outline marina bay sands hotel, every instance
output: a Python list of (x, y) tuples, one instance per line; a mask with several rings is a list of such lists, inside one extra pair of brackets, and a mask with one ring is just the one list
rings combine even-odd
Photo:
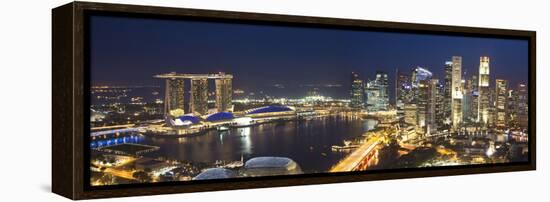
[(154, 78), (165, 79), (165, 89), (164, 112), (166, 116), (173, 110), (179, 109), (184, 110), (184, 100), (185, 94), (184, 83), (185, 79), (190, 79), (189, 112), (184, 112), (202, 115), (208, 114), (208, 79), (215, 79), (215, 105), (218, 112), (226, 112), (232, 110), (232, 82), (233, 76), (230, 74), (226, 74), (222, 72), (215, 74), (180, 74), (173, 72), (165, 74), (155, 75)]

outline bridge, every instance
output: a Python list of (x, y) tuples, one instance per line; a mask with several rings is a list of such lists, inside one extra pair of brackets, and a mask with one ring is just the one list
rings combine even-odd
[(138, 132), (141, 130), (145, 129), (147, 127), (141, 127), (143, 126), (138, 127), (137, 128), (135, 124), (128, 124), (124, 125), (118, 125), (99, 127), (94, 127), (90, 130), (95, 132), (91, 132), (90, 136), (93, 137), (108, 135), (113, 134), (121, 133), (134, 132)]
[(331, 168), (329, 172), (345, 172), (354, 171), (365, 170), (377, 160), (378, 152), (377, 146), (382, 142), (382, 137), (378, 136), (379, 135), (375, 135), (366, 142), (337, 164)]

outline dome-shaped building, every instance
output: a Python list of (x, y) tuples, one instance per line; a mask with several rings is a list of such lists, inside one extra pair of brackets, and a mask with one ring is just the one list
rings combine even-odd
[(179, 117), (178, 117), (174, 119), (171, 119), (170, 122), (173, 126), (186, 126), (194, 124), (200, 123), (200, 118), (192, 115), (184, 115)]
[(233, 119), (236, 117), (230, 112), (218, 112), (205, 116), (207, 117), (204, 117), (206, 121), (213, 122), (224, 121)]
[(295, 109), (288, 106), (280, 105), (269, 105), (271, 106), (267, 106), (246, 110), (245, 112), (247, 116), (257, 117), (264, 116), (274, 116), (287, 115), (291, 115), (295, 113)]
[(301, 174), (303, 173), (300, 167), (296, 162), (289, 158), (283, 157), (256, 157), (246, 161), (244, 166), (243, 175), (246, 176), (252, 176), (250, 177), (259, 176), (282, 175)]
[(237, 176), (236, 172), (233, 171), (228, 169), (222, 168), (210, 168), (203, 171), (192, 179), (193, 180), (201, 180), (220, 179), (232, 178), (237, 177)]

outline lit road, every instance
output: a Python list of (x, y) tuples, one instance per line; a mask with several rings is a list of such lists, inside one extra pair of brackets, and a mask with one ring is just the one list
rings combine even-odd
[(378, 136), (373, 136), (371, 139), (363, 144), (353, 152), (344, 159), (334, 166), (333, 166), (329, 172), (346, 172), (355, 170), (362, 162), (371, 152), (375, 151), (376, 147), (380, 142), (381, 144), (381, 138)]
[(104, 171), (104, 173), (108, 173), (113, 175), (119, 177), (132, 180), (136, 180), (135, 179), (133, 176), (133, 171), (130, 171), (123, 168), (126, 165), (132, 163), (137, 159), (134, 158), (129, 158), (129, 159), (124, 161), (116, 167), (106, 168)]
[(135, 179), (133, 176), (133, 172), (131, 171), (123, 170), (115, 168), (106, 168), (104, 172), (104, 173), (108, 173), (113, 175), (119, 177), (132, 180), (136, 180)]
[(92, 131), (99, 130), (111, 129), (120, 128), (127, 128), (135, 126), (135, 124), (125, 124), (121, 125), (113, 125), (109, 126), (93, 127), (91, 129)]
[(137, 127), (133, 128), (125, 128), (121, 129), (107, 130), (95, 132), (93, 132), (89, 135), (92, 137), (107, 135), (111, 134), (122, 133), (133, 132), (137, 132), (143, 129), (146, 129), (146, 127)]

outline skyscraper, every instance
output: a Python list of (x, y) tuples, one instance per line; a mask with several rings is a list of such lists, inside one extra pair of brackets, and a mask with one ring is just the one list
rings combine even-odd
[(445, 111), (447, 110), (444, 105), (445, 98), (444, 94), (445, 86), (439, 82), (439, 78), (436, 87), (436, 93), (435, 114), (435, 120), (437, 127), (437, 129), (441, 128), (445, 123), (445, 121), (447, 117), (445, 117)]
[(191, 88), (190, 105), (190, 109), (191, 113), (200, 114), (198, 115), (203, 115), (207, 114), (208, 110), (208, 82), (207, 78), (204, 78), (196, 77), (191, 79)]
[(428, 98), (426, 110), (426, 132), (432, 134), (437, 131), (438, 127), (437, 118), (438, 103), (439, 95), (438, 91), (439, 85), (439, 80), (437, 79), (431, 79), (428, 83), (428, 94), (427, 96)]
[(405, 123), (412, 126), (416, 126), (417, 124), (417, 116), (418, 114), (417, 109), (417, 105), (412, 103), (406, 103), (404, 106), (404, 115), (405, 113), (404, 119)]
[(462, 77), (462, 58), (459, 56), (452, 56), (452, 66), (451, 89), (452, 98), (451, 103), (451, 117), (452, 125), (455, 130), (459, 128), (461, 124), (463, 119), (462, 110), (462, 101), (463, 97), (462, 80), (461, 75)]
[(418, 66), (413, 69), (411, 76), (411, 83), (413, 88), (418, 86), (421, 80), (428, 80), (432, 78), (433, 75), (432, 72), (425, 68)]
[(416, 110), (417, 108), (416, 117), (416, 124), (418, 128), (420, 133), (425, 134), (433, 134), (438, 128), (438, 126), (436, 118), (438, 106), (438, 101), (439, 79), (427, 79), (425, 80), (420, 80), (418, 87), (418, 93), (416, 101)]
[[(462, 87), (461, 85), (463, 97), (462, 102), (462, 122), (464, 123), (468, 118), (470, 114), (471, 110), (470, 111), (471, 101), (470, 90), (469, 85), (465, 79), (462, 79), (461, 84), (462, 82)], [(467, 77), (465, 73), (464, 73), (462, 77), (462, 78), (466, 78)]]
[(452, 71), (453, 63), (452, 61), (449, 61), (445, 62), (445, 70), (444, 68), (445, 73), (444, 80), (443, 109), (444, 109), (443, 114), (443, 118), (446, 120), (451, 120), (452, 104), (451, 106), (452, 100)]
[(215, 80), (216, 92), (216, 108), (218, 112), (223, 112), (232, 111), (232, 79), (228, 78), (220, 78)]
[(506, 108), (507, 113), (508, 123), (507, 124), (511, 126), (517, 126), (518, 124), (518, 116), (517, 118), (518, 112), (518, 99), (517, 90), (513, 90), (509, 89), (508, 91), (507, 104), (507, 110)]
[(478, 115), (478, 102), (479, 94), (478, 87), (479, 83), (478, 80), (478, 76), (479, 75), (476, 74), (472, 75), (469, 81), (469, 92), (467, 93), (470, 98), (470, 111), (468, 117), (468, 119), (472, 122), (479, 122)]
[(364, 106), (364, 102), (365, 98), (364, 93), (364, 86), (363, 82), (364, 81), (359, 78), (359, 74), (355, 72), (351, 72), (351, 79), (350, 100), (350, 107), (355, 108), (362, 109)]
[(479, 93), (478, 100), (478, 110), (477, 121), (481, 123), (485, 126), (488, 124), (490, 112), (490, 92), (489, 85), (490, 81), (489, 72), (490, 69), (489, 64), (490, 62), (489, 57), (483, 56), (480, 57), (479, 74), (478, 81), (479, 79), (478, 92)]
[(170, 114), (171, 111), (179, 109), (180, 110), (184, 111), (184, 81), (185, 80), (181, 79), (171, 78), (173, 79), (166, 79), (165, 82), (165, 101), (164, 103), (165, 107), (164, 107), (166, 115)]
[(431, 96), (430, 87), (432, 76), (431, 72), (425, 68), (421, 67), (417, 67), (412, 70), (411, 76), (411, 83), (413, 96), (411, 102), (415, 104), (417, 109), (416, 116), (416, 120), (417, 132), (423, 134), (427, 134), (428, 119), (433, 117), (429, 117), (430, 103)]
[(527, 129), (528, 125), (528, 88), (526, 84), (524, 83), (519, 83), (517, 89), (517, 93), (518, 99), (517, 97), (518, 107), (517, 116), (518, 118), (519, 126), (524, 129)]
[(384, 111), (388, 109), (389, 102), (388, 89), (388, 75), (383, 72), (377, 72), (375, 80), (373, 80), (367, 83), (365, 90), (367, 98), (367, 111)]
[(505, 80), (500, 79), (496, 79), (495, 90), (496, 100), (495, 104), (496, 116), (496, 126), (499, 127), (505, 127), (507, 124), (507, 102), (508, 98), (507, 93), (508, 95), (507, 86), (507, 81)]
[(183, 114), (185, 105), (184, 100), (185, 91), (184, 88), (184, 80), (189, 79), (191, 84), (190, 91), (190, 99), (188, 104), (189, 108), (185, 111), (199, 115), (206, 115), (208, 112), (208, 79), (215, 79), (216, 95), (215, 100), (216, 107), (218, 111), (232, 111), (232, 75), (221, 72), (214, 74), (192, 74), (186, 73), (182, 74), (174, 72), (165, 74), (155, 75), (154, 78), (165, 79), (166, 84), (165, 99), (165, 116), (173, 115), (169, 112), (176, 109), (182, 109), (176, 114)]
[(395, 105), (397, 109), (397, 113), (400, 117), (404, 115), (404, 107), (405, 103), (409, 103), (411, 99), (411, 88), (410, 79), (409, 75), (401, 71), (397, 70), (396, 71), (396, 77), (395, 85), (396, 83), (395, 96)]

